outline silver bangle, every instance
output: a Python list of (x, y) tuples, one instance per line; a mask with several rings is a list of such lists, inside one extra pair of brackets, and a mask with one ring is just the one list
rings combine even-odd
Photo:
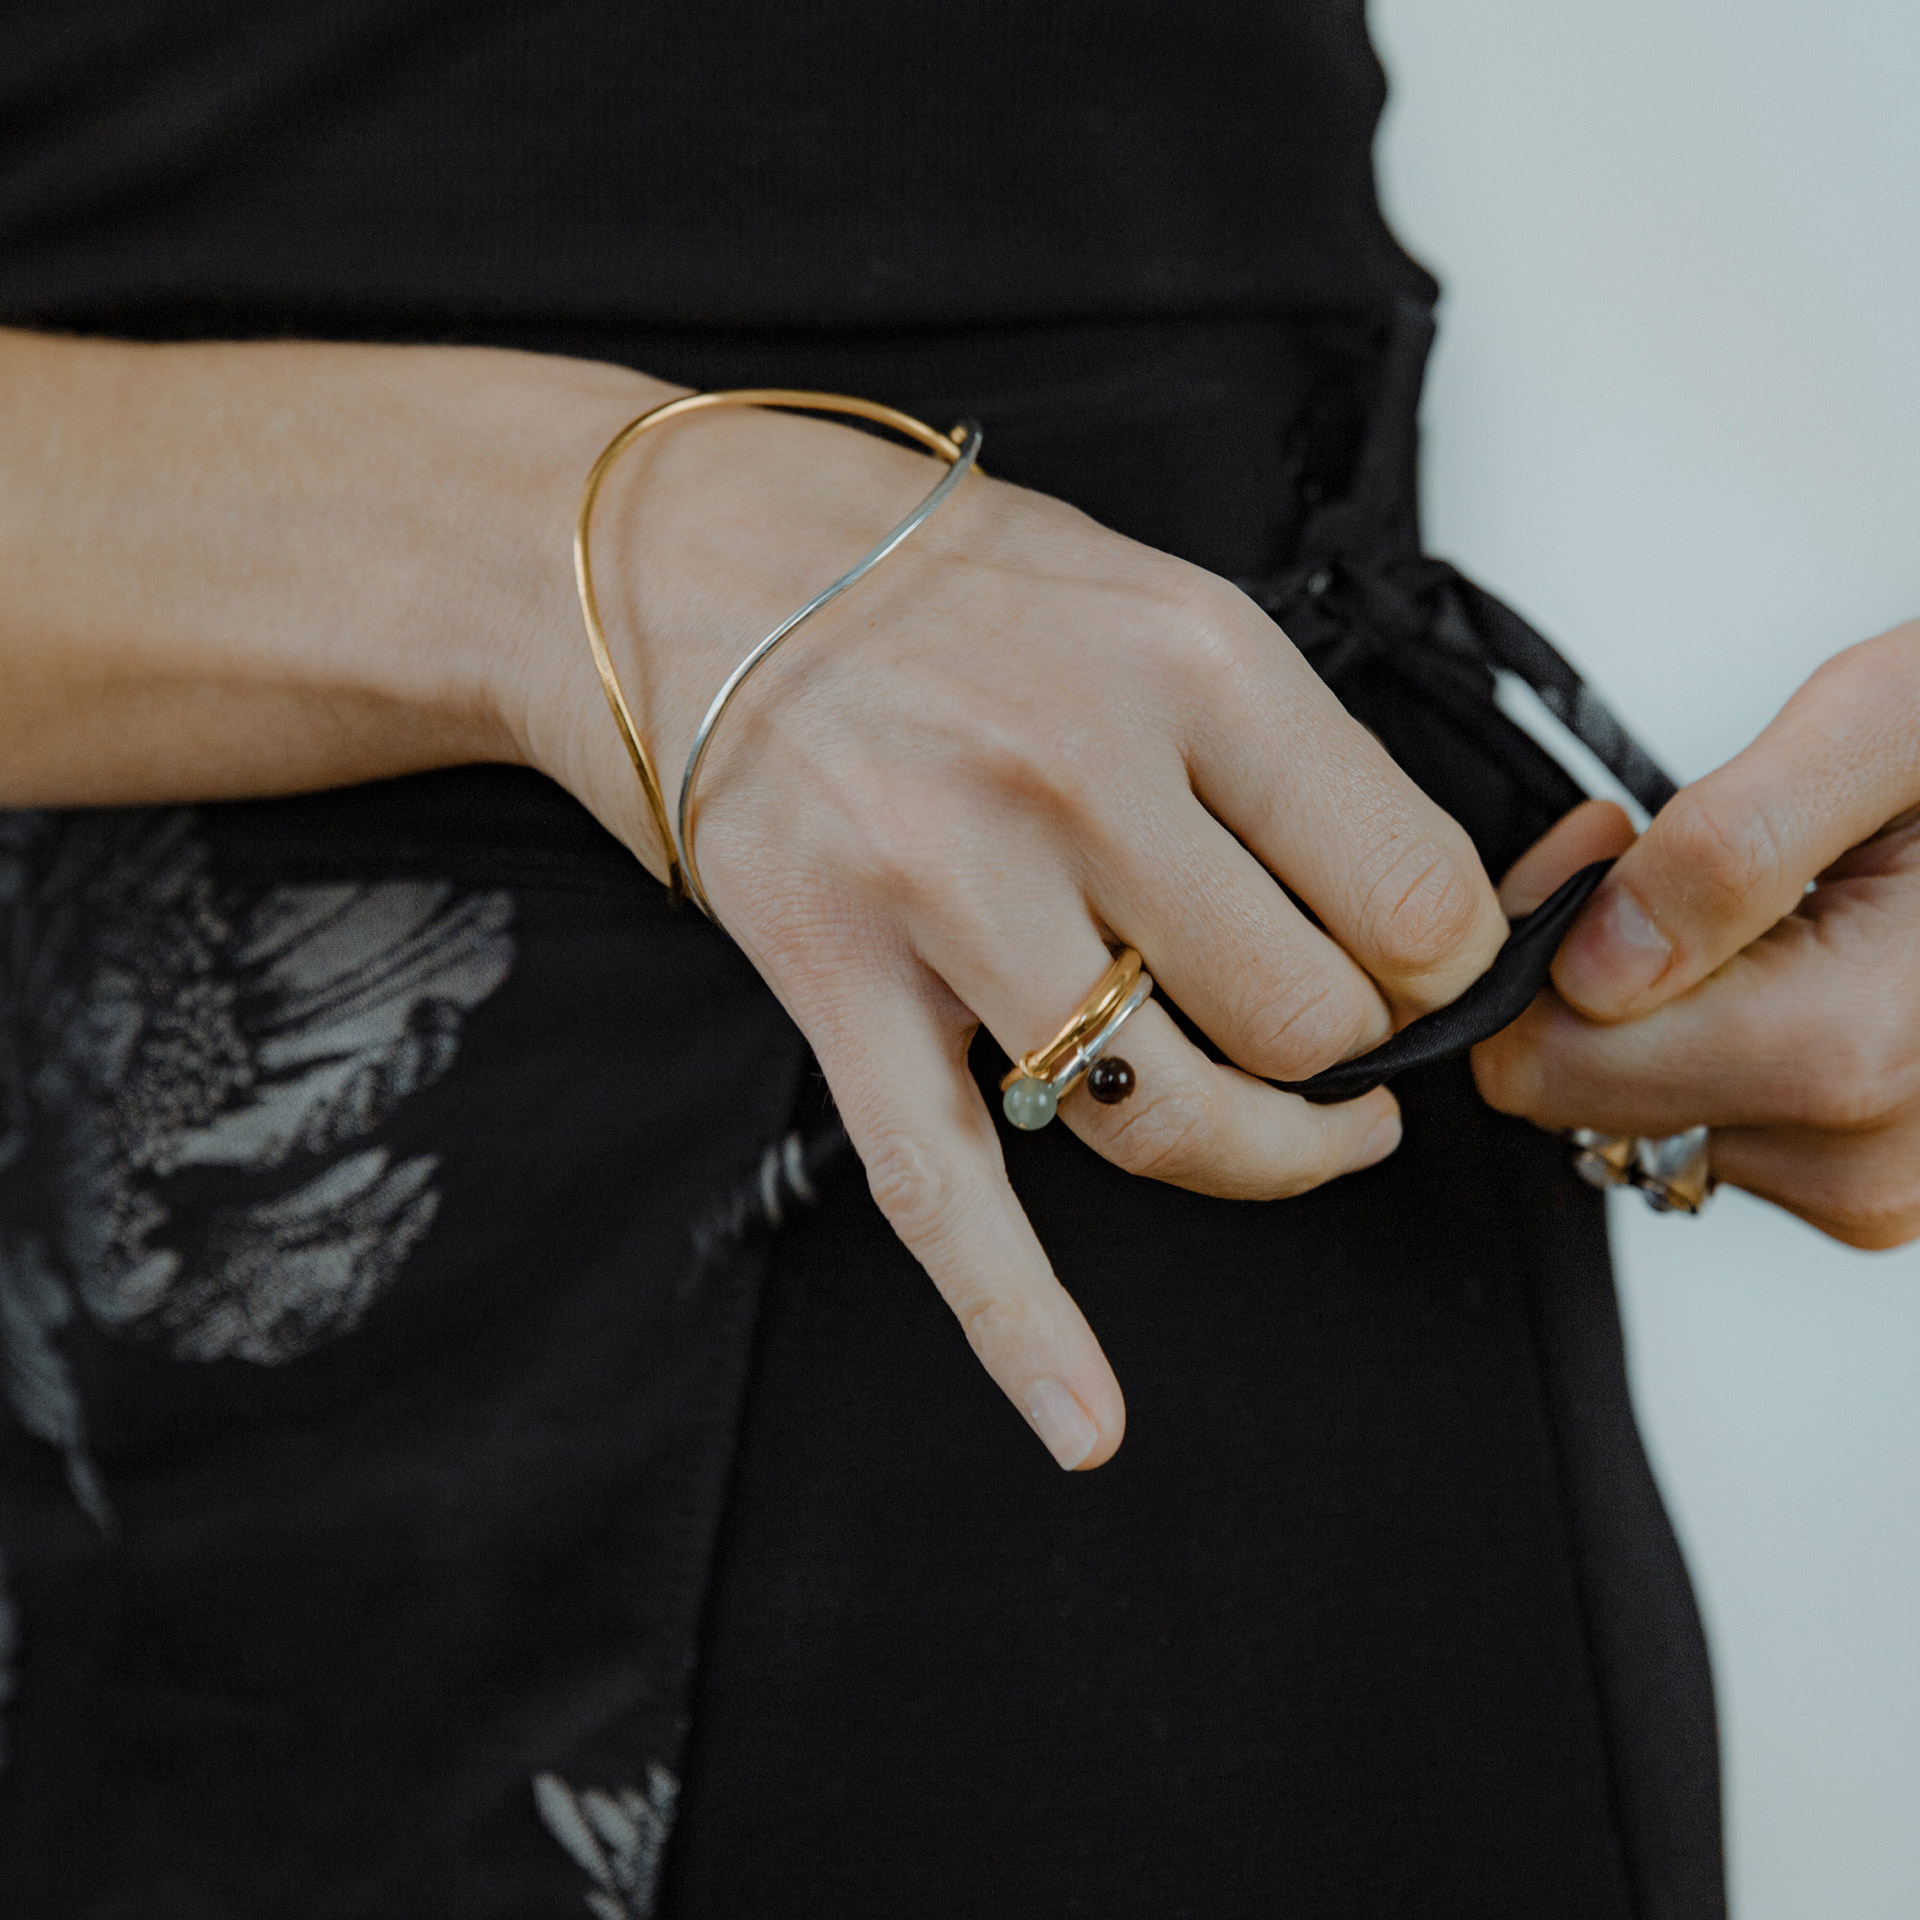
[(917, 506), (852, 567), (777, 626), (736, 666), (712, 701), (694, 737), (680, 785), (675, 824), (676, 851), (688, 894), (709, 918), (714, 918), (694, 856), (694, 801), (696, 781), (711, 738), (728, 705), (756, 668), (797, 628), (866, 575), (923, 524), (948, 499), (977, 461), (983, 437), (979, 424), (966, 420), (955, 430), (960, 450), (941, 479)]

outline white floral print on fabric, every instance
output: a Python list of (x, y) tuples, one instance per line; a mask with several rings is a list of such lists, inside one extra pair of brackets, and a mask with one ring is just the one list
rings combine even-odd
[[(355, 1327), (428, 1229), (438, 1206), (436, 1155), (398, 1159), (372, 1137), (405, 1099), (442, 1077), (455, 1060), (465, 1017), (505, 981), (514, 961), (511, 894), (426, 879), (221, 889), (193, 814), (185, 809), (95, 816), (0, 814), (0, 1196), (0, 1220), (0, 1326), (9, 1398), (23, 1427), (64, 1452), (76, 1498), (104, 1525), (105, 1495), (86, 1457), (83, 1414), (55, 1337), (78, 1309), (109, 1332), (161, 1339), (180, 1360), (280, 1365)], [(199, 1189), (191, 1216), (171, 1205), (168, 1183), (185, 1174)]]
[(591, 1787), (577, 1790), (552, 1771), (536, 1775), (532, 1783), (537, 1809), (548, 1831), (595, 1883), (583, 1896), (595, 1920), (651, 1920), (666, 1843), (671, 1830), (680, 1786), (674, 1774), (661, 1764), (649, 1767), (646, 1795), (630, 1786), (611, 1791)]
[(8, 1399), (23, 1430), (62, 1453), (70, 1490), (79, 1506), (105, 1534), (113, 1531), (112, 1507), (86, 1447), (84, 1415), (69, 1369), (56, 1344), (55, 1335), (74, 1317), (73, 1299), (37, 1235), (0, 1230), (0, 1351)]

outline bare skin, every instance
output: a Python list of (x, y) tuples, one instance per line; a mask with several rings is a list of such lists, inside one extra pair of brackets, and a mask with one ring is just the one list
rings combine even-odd
[[(876, 575), (825, 613), (742, 694), (704, 773), (700, 864), (718, 915), (813, 1044), (882, 1209), (953, 1308), (980, 1359), (1064, 1467), (1099, 1466), (1122, 1440), (1123, 1397), (1093, 1334), (1058, 1282), (1004, 1175), (995, 1124), (963, 1064), (979, 1024), (1014, 1054), (1048, 1039), (1124, 940), (1237, 1066), (1212, 1065), (1153, 1004), (1127, 1030), (1141, 1092), (1116, 1109), (1070, 1095), (1062, 1120), (1120, 1167), (1213, 1194), (1277, 1199), (1383, 1158), (1399, 1140), (1391, 1095), (1317, 1109), (1262, 1082), (1305, 1077), (1456, 995), (1493, 957), (1506, 923), (1464, 832), (1413, 787), (1254, 607), (1219, 579), (1114, 535), (1062, 504), (979, 475)], [(570, 522), (585, 469), (618, 425), (676, 390), (611, 366), (486, 350), (267, 345), (131, 346), (0, 333), (8, 433), (0, 447), (0, 805), (59, 806), (281, 794), (478, 760), (530, 764), (569, 788), (659, 877), (665, 866), (591, 668), (571, 588)], [(706, 700), (749, 643), (862, 552), (930, 483), (926, 457), (817, 420), (742, 412), (656, 434), (621, 469), (602, 506), (603, 602), (628, 690), (660, 765), (677, 769)], [(1324, 933), (1287, 901), (1281, 879), (1314, 909)]]

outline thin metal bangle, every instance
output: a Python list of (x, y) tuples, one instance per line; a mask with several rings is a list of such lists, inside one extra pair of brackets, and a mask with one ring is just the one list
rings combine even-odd
[[(948, 438), (913, 421), (914, 437), (929, 436), (926, 442), (951, 462), (947, 473), (923, 500), (857, 563), (772, 630), (733, 670), (714, 698), (695, 735), (682, 778), (677, 808), (678, 852), (687, 892), (710, 918), (714, 917), (701, 880), (694, 852), (696, 782), (708, 745), (726, 708), (748, 678), (794, 630), (863, 577), (914, 532), (945, 502), (976, 462), (983, 436), (979, 424), (966, 420)], [(866, 402), (852, 408), (827, 396), (791, 396), (786, 403), (860, 412), (873, 419)]]
[[(792, 389), (738, 389), (687, 394), (654, 408), (627, 423), (608, 443), (588, 473), (575, 521), (574, 550), (576, 584), (592, 654), (612, 714), (633, 765), (665, 857), (669, 887), (676, 896), (691, 897), (711, 919), (712, 913), (692, 855), (692, 802), (695, 777), (720, 714), (749, 673), (796, 627), (865, 574), (936, 511), (976, 461), (982, 436), (977, 425), (966, 421), (945, 435), (897, 409), (853, 396)], [(593, 509), (613, 463), (643, 434), (682, 415), (721, 406), (763, 406), (848, 415), (873, 421), (919, 443), (949, 462), (949, 472), (916, 509), (856, 565), (759, 643), (728, 679), (707, 712), (690, 753), (679, 796), (678, 832), (667, 810), (663, 790), (615, 671), (599, 611), (592, 570), (590, 535)]]

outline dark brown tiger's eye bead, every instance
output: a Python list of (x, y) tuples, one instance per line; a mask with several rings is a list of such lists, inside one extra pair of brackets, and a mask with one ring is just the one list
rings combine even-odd
[(1112, 1105), (1125, 1101), (1136, 1089), (1136, 1076), (1130, 1064), (1120, 1057), (1105, 1056), (1093, 1063), (1087, 1074), (1087, 1088), (1092, 1098), (1101, 1104)]

